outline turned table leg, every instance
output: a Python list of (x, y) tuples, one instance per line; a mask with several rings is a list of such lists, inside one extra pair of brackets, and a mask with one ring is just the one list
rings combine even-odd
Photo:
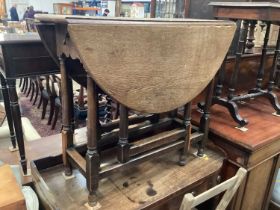
[(120, 104), (120, 119), (119, 132), (118, 151), (118, 160), (122, 163), (124, 163), (128, 161), (129, 159), (129, 153), (128, 134), (128, 109), (124, 105)]
[(274, 108), (276, 110), (276, 114), (279, 115), (280, 115), (280, 105), (277, 96), (273, 91), (275, 83), (275, 76), (277, 69), (277, 65), (278, 59), (280, 52), (280, 28), (278, 34), (277, 42), (275, 50), (275, 54), (274, 55), (272, 67), (270, 73), (269, 81), (268, 86), (268, 90), (267, 95), (266, 95), (269, 100), (271, 104)]
[(203, 136), (202, 140), (198, 143), (198, 150), (197, 155), (201, 157), (204, 155), (204, 148), (206, 143), (208, 139), (209, 128), (210, 118), (210, 109), (212, 102), (214, 86), (214, 78), (208, 85), (207, 87), (205, 103), (202, 118), (201, 116), (200, 124), (199, 128), (202, 133), (203, 131)]
[[(248, 21), (243, 21), (243, 25), (240, 32), (238, 44), (236, 52), (235, 64), (233, 73), (232, 73), (229, 85), (228, 94), (227, 99), (224, 99), (220, 98), (221, 90), (222, 86), (218, 80), (218, 82), (216, 92), (216, 96), (213, 100), (213, 104), (219, 104), (226, 107), (229, 111), (232, 118), (241, 126), (245, 126), (248, 122), (246, 119), (242, 118), (238, 112), (238, 107), (236, 103), (234, 100), (236, 88), (240, 67), (241, 57), (243, 53), (246, 39), (248, 30)], [(224, 71), (225, 65), (225, 61), (222, 66), (220, 71)], [(219, 79), (220, 81), (220, 77), (219, 75)]]
[(241, 57), (243, 52), (245, 40), (246, 40), (248, 27), (248, 22), (244, 20), (243, 22), (243, 26), (241, 30), (241, 34), (240, 35), (237, 49), (236, 54), (235, 64), (233, 73), (230, 80), (229, 89), (229, 93), (228, 98), (231, 99), (234, 97), (236, 86), (238, 78), (238, 76), (240, 68)]
[(274, 83), (275, 79), (275, 75), (277, 70), (277, 65), (278, 59), (280, 52), (280, 28), (278, 34), (277, 42), (275, 50), (275, 54), (274, 55), (272, 68), (270, 74), (268, 89), (268, 91), (272, 91), (274, 87), (275, 81)]
[(181, 152), (179, 163), (180, 166), (184, 166), (186, 164), (187, 158), (187, 154), (189, 150), (190, 146), (191, 127), (191, 107), (192, 103), (190, 102), (184, 106), (184, 117), (183, 121), (185, 128), (186, 132), (185, 139), (185, 143), (183, 148)]
[(248, 54), (252, 54), (254, 53), (254, 49), (253, 51), (255, 45), (254, 43), (255, 37), (254, 35), (255, 29), (257, 22), (258, 21), (253, 20), (251, 21), (250, 22), (249, 32), (248, 36), (246, 46), (244, 50), (245, 53)]
[(10, 135), (12, 145), (15, 150), (16, 147), (16, 139), (14, 131), (13, 120), (11, 111), (10, 102), (9, 94), (8, 92), (6, 80), (3, 76), (4, 75), (0, 74), (1, 83), (3, 99), (4, 99), (5, 112), (6, 112), (7, 119)]
[(87, 187), (89, 192), (88, 201), (89, 206), (94, 206), (97, 202), (96, 190), (98, 189), (99, 177), (100, 157), (97, 148), (97, 143), (100, 138), (100, 134), (98, 130), (99, 125), (98, 110), (98, 95), (96, 85), (94, 81), (88, 76), (87, 79), (87, 94), (88, 100), (87, 135), (87, 142), (86, 165), (86, 173)]
[(60, 62), (61, 82), (61, 88), (62, 110), (62, 141), (62, 148), (63, 162), (66, 176), (71, 176), (72, 174), (72, 168), (67, 157), (66, 150), (73, 145), (73, 125), (72, 119), (73, 113), (72, 115), (73, 109), (73, 96), (72, 98), (73, 90), (71, 94), (71, 88), (69, 91), (70, 82), (71, 84), (71, 79), (68, 77), (67, 72), (65, 65), (65, 60), (64, 56), (59, 58)]
[(263, 45), (261, 58), (260, 65), (257, 75), (257, 78), (256, 89), (259, 90), (262, 88), (262, 84), (264, 73), (265, 63), (266, 61), (267, 47), (269, 39), (270, 30), (271, 24), (270, 22), (267, 22), (267, 27), (264, 39), (264, 43)]
[(222, 94), (224, 79), (225, 75), (225, 71), (226, 65), (227, 55), (226, 55), (220, 68), (218, 71), (218, 75), (217, 80), (218, 78), (215, 90), (215, 95), (213, 96), (217, 97), (220, 97)]
[(20, 161), (23, 171), (24, 174), (27, 174), (27, 161), (25, 155), (25, 149), (23, 135), (22, 127), (21, 116), (20, 110), (18, 102), (18, 98), (16, 90), (16, 80), (14, 79), (8, 79), (7, 82), (10, 100), (10, 104), (11, 108), (13, 122), (15, 130), (17, 142), (19, 150), (20, 156)]

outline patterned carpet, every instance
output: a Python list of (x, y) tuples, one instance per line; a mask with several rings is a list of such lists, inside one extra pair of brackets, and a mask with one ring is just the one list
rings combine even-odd
[[(48, 103), (45, 119), (41, 120), (42, 109), (42, 105), (39, 110), (37, 107), (39, 102), (39, 95), (37, 101), (35, 105), (32, 105), (34, 101), (30, 102), (30, 96), (27, 98), (24, 93), (18, 92), (20, 106), (22, 117), (27, 117), (30, 121), (33, 126), (37, 131), (40, 135), (42, 137), (44, 137), (60, 133), (62, 125), (61, 120), (61, 114), (60, 114), (54, 130), (51, 130), (51, 125), (47, 125), (48, 120), (49, 116), (49, 111), (50, 107)], [(78, 128), (85, 127), (86, 125), (86, 120), (82, 119), (76, 120), (75, 127)]]
[(27, 117), (31, 122), (33, 126), (41, 136), (42, 137), (44, 137), (60, 133), (61, 127), (61, 116), (59, 116), (56, 126), (54, 130), (51, 130), (51, 125), (47, 125), (47, 123), (49, 115), (49, 110), (50, 106), (48, 104), (45, 119), (41, 120), (42, 109), (42, 105), (40, 109), (37, 108), (39, 101), (39, 96), (37, 102), (34, 106), (32, 101), (31, 103), (29, 96), (28, 98), (22, 93), (18, 93), (22, 117)]

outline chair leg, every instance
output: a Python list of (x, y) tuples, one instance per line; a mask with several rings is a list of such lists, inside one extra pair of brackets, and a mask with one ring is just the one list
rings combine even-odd
[(23, 83), (21, 88), (21, 92), (25, 92), (24, 91), (26, 84), (26, 78), (23, 78)]
[(39, 88), (37, 80), (35, 83), (35, 92), (36, 90), (35, 95), (35, 99), (34, 97), (33, 105), (35, 105), (36, 104), (39, 93)]
[(32, 88), (31, 92), (30, 103), (32, 101), (34, 96), (35, 88), (34, 82), (32, 82), (31, 85), (31, 90)]
[(19, 87), (21, 87), (23, 83), (23, 78), (20, 78)]
[(54, 119), (52, 123), (51, 129), (54, 130), (57, 122), (60, 109), (60, 107), (59, 106), (55, 106), (54, 115)]
[(53, 117), (55, 106), (55, 98), (54, 97), (50, 97), (50, 112), (48, 121), (47, 125), (51, 125), (51, 122)]
[(28, 91), (26, 97), (28, 97), (32, 89), (32, 83), (31, 79), (27, 79), (29, 80), (29, 84)]
[(46, 110), (48, 102), (48, 99), (43, 98), (42, 101), (43, 107), (41, 119), (44, 119), (45, 118)]
[(40, 109), (42, 102), (43, 98), (42, 93), (42, 91), (41, 91), (39, 103), (37, 108)]
[(29, 81), (28, 78), (25, 78), (25, 85), (23, 93), (26, 94), (27, 93)]

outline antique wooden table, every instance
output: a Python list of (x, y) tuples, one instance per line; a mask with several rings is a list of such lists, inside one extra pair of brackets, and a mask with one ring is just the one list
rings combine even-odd
[[(195, 134), (191, 134), (190, 113), (190, 101), (208, 85), (208, 96), (206, 101), (209, 105), (213, 88), (213, 82), (210, 82), (221, 64), (225, 54), (229, 47), (235, 28), (233, 23), (225, 21), (219, 21), (172, 19), (134, 19), (102, 18), (75, 16), (37, 15), (37, 28), (43, 41), (52, 53), (60, 62), (62, 89), (63, 130), (62, 131), (63, 157), (66, 175), (72, 175), (71, 165), (76, 166), (87, 179), (87, 187), (89, 191), (89, 206), (98, 205), (97, 194), (99, 180), (126, 168), (170, 151), (181, 149), (180, 165), (186, 165), (186, 156), (190, 146), (190, 141), (199, 140), (199, 145), (198, 155), (203, 155), (204, 144), (208, 133), (209, 106), (205, 108), (200, 127)], [(73, 145), (73, 105), (70, 74), (75, 67), (71, 64), (82, 62), (78, 71), (84, 69), (87, 73), (88, 118), (87, 129), (87, 151), (84, 158)], [(109, 124), (100, 125), (97, 113), (99, 88), (120, 103), (120, 119)], [(103, 146), (113, 140), (117, 140), (117, 144), (111, 155), (115, 156), (115, 161), (105, 165), (101, 164), (102, 155), (100, 155)], [(184, 118), (182, 122), (177, 118), (175, 110), (180, 106), (184, 107)], [(128, 117), (128, 108), (146, 114), (135, 117)], [(167, 117), (160, 118), (159, 113), (170, 112)], [(211, 65), (201, 62), (202, 58), (211, 61)], [(217, 38), (219, 33), (223, 34), (222, 38)], [(201, 39), (196, 39), (199, 33)]]
[[(271, 68), (269, 82), (267, 86), (263, 84), (264, 68), (266, 61), (267, 48), (271, 24), (280, 24), (280, 3), (258, 2), (211, 2), (209, 5), (213, 6), (213, 11), (216, 18), (235, 20), (243, 20), (243, 25), (239, 37), (239, 42), (236, 51), (236, 61), (234, 71), (232, 75), (226, 97), (221, 96), (223, 89), (223, 82), (225, 66), (225, 61), (219, 72), (215, 96), (214, 95), (213, 104), (218, 104), (227, 108), (235, 122), (242, 127), (249, 123), (248, 121), (240, 116), (238, 109), (237, 102), (258, 97), (264, 97), (268, 99), (275, 110), (274, 115), (279, 116), (280, 114), (280, 106), (277, 98), (273, 90), (274, 87), (275, 73), (277, 66), (277, 58), (280, 48), (280, 32), (279, 34), (273, 62)], [(238, 84), (239, 67), (242, 54), (243, 54), (247, 36), (249, 24), (250, 24), (250, 29), (255, 27), (256, 21), (262, 21), (266, 23), (266, 33), (264, 38), (264, 42), (262, 50), (262, 56), (261, 56), (259, 69), (257, 73), (256, 87), (250, 90), (245, 94), (237, 95), (235, 91)]]
[(17, 34), (4, 34), (3, 32), (0, 36), (0, 57), (1, 63), (0, 74), (2, 90), (4, 101), (10, 133), (12, 143), (14, 148), (16, 147), (16, 140), (18, 145), (20, 156), (20, 160), (24, 174), (27, 172), (27, 168), (25, 154), (23, 134), (22, 130), (21, 117), (16, 89), (16, 79), (18, 78), (48, 74), (57, 73), (58, 67), (49, 54), (43, 45), (38, 34), (37, 33)]

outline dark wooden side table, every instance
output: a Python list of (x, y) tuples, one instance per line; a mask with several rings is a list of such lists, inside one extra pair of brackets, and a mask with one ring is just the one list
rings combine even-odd
[[(273, 91), (274, 87), (275, 74), (277, 66), (277, 58), (280, 48), (280, 32), (279, 34), (272, 66), (271, 67), (269, 83), (267, 87), (263, 84), (264, 68), (266, 61), (267, 48), (271, 24), (280, 24), (280, 3), (258, 2), (213, 2), (208, 5), (213, 6), (214, 17), (221, 19), (242, 20), (242, 25), (238, 45), (236, 51), (236, 58), (234, 70), (231, 76), (229, 87), (225, 97), (221, 96), (223, 89), (223, 80), (225, 72), (225, 63), (222, 65), (218, 75), (218, 80), (215, 95), (213, 99), (213, 104), (218, 104), (227, 108), (235, 122), (241, 127), (245, 126), (249, 122), (239, 114), (237, 102), (258, 97), (264, 97), (268, 99), (275, 111), (274, 115), (279, 116), (280, 114), (280, 106), (277, 97)], [(243, 54), (249, 26), (250, 24), (250, 29), (254, 28), (256, 21), (262, 21), (266, 23), (266, 32), (263, 45), (259, 69), (257, 73), (256, 84), (255, 88), (253, 88), (246, 94), (236, 95), (236, 89), (238, 82), (239, 68), (242, 54)], [(252, 37), (247, 40), (252, 42)]]
[(1, 62), (0, 75), (2, 90), (10, 133), (12, 144), (15, 149), (17, 140), (20, 156), (20, 160), (24, 174), (27, 174), (27, 168), (25, 154), (23, 134), (21, 120), (21, 115), (18, 102), (18, 98), (16, 90), (16, 79), (19, 78), (40, 75), (58, 73), (58, 67), (42, 44), (39, 35), (36, 33), (29, 33), (25, 34), (0, 34), (0, 58)]

